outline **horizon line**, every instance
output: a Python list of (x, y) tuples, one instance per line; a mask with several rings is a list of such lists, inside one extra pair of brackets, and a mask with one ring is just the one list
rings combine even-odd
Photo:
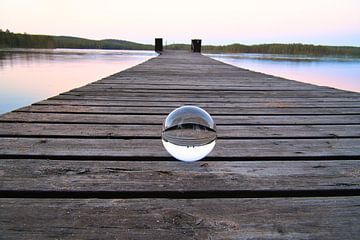
[[(342, 44), (337, 45), (317, 44), (317, 43), (295, 42), (284, 42), (280, 41), (270, 42), (245, 43), (244, 43), (233, 41), (234, 42), (230, 42), (218, 44), (212, 43), (202, 45), (205, 46), (225, 46), (237, 44), (249, 46), (257, 45), (278, 44), (296, 44), (309, 45), (320, 46), (339, 47), (360, 47), (360, 43), (359, 45), (340, 45)], [(154, 41), (153, 43), (147, 43), (130, 40), (126, 39), (108, 38), (100, 38), (102, 39), (95, 38), (91, 38), (79, 36), (70, 35), (44, 34), (42, 33), (14, 32), (8, 29), (1, 29), (0, 27), (0, 30), (4, 31), (8, 30), (12, 33), (17, 34), (41, 35), (49, 36), (62, 37), (71, 37), (84, 39), (89, 40), (101, 41), (104, 40), (114, 40), (125, 41), (146, 45), (154, 45)], [(182, 44), (191, 45), (190, 41), (194, 38), (190, 38), (189, 43), (177, 42), (173, 42), (169, 44), (165, 44), (167, 46), (175, 44)], [(166, 38), (162, 38), (165, 42), (166, 42)], [(206, 40), (203, 37), (202, 41)], [(156, 38), (155, 36), (154, 39)]]

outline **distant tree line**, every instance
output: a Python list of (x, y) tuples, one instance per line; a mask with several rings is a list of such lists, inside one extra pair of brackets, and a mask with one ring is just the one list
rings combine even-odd
[(203, 46), (204, 51), (211, 52), (237, 53), (257, 53), (278, 54), (315, 55), (345, 55), (360, 56), (360, 47), (335, 46), (323, 46), (319, 45), (303, 44), (298, 43), (296, 44), (271, 44), (249, 45), (235, 44), (224, 46)]
[[(0, 29), (0, 48), (65, 48), (88, 49), (113, 49), (136, 50), (153, 50), (154, 46), (127, 41), (111, 39), (99, 40), (93, 40), (74, 37), (60, 36), (40, 35), (12, 33), (8, 30), (4, 31)], [(326, 46), (306, 44), (266, 44), (254, 45), (233, 44), (229, 45), (218, 46), (210, 45), (206, 45), (202, 47), (202, 52), (213, 53), (260, 53), (277, 54), (322, 55), (344, 55), (360, 57), (360, 47), (336, 46)], [(165, 47), (166, 49), (179, 50), (190, 50), (190, 44), (172, 44)]]
[[(297, 44), (269, 44), (251, 45), (235, 44), (219, 46), (208, 45), (202, 46), (202, 51), (209, 53), (255, 53), (278, 54), (285, 54), (308, 55), (345, 55), (357, 57), (360, 57), (360, 47), (338, 46), (326, 46), (295, 43)], [(190, 49), (190, 45), (184, 44), (173, 44), (166, 46), (166, 49), (182, 50), (186, 50)]]
[(108, 39), (102, 40), (91, 40), (82, 38), (72, 37), (60, 36), (38, 35), (13, 33), (8, 30), (4, 31), (0, 29), (0, 48), (65, 48), (88, 49), (113, 49), (136, 50), (152, 50), (154, 49), (153, 45), (149, 45), (141, 44), (133, 42), (121, 40)]
[(18, 48), (54, 48), (55, 46), (55, 42), (53, 38), (54, 37), (43, 35), (32, 35), (24, 33), (24, 34), (13, 33), (8, 30), (4, 31), (0, 29), (0, 47), (3, 48), (7, 47)]
[(99, 40), (92, 40), (80, 38), (72, 37), (71, 37), (56, 36), (52, 38), (54, 39), (56, 48), (66, 48), (89, 49), (112, 49), (135, 50), (154, 50), (154, 46), (152, 45), (146, 45), (128, 41), (111, 39)]

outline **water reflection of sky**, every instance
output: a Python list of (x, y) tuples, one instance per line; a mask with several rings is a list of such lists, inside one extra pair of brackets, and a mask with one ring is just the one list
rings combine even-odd
[(81, 50), (59, 49), (52, 50), (22, 49), (14, 49), (12, 50), (0, 50), (0, 114), (50, 97), (58, 94), (100, 79), (107, 76), (138, 64), (157, 55), (151, 51), (134, 51), (112, 50)]
[(360, 92), (360, 59), (337, 57), (323, 57), (301, 56), (285, 55), (263, 54), (208, 54), (208, 56), (226, 63), (240, 67), (277, 76), (323, 86), (328, 86), (345, 90)]

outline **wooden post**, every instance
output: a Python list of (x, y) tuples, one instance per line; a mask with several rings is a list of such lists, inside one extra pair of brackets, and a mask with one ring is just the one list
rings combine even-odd
[(163, 50), (163, 42), (162, 38), (155, 38), (155, 51), (158, 52), (162, 52)]
[(191, 46), (191, 51), (194, 52), (199, 52), (200, 54), (201, 50), (201, 39), (192, 39)]

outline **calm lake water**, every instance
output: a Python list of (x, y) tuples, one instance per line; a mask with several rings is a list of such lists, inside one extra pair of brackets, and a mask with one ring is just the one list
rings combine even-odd
[[(100, 79), (107, 76), (138, 64), (158, 55), (154, 52), (148, 51), (99, 50), (84, 50), (62, 49), (49, 50), (29, 49), (15, 49), (11, 50), (0, 50), (0, 114), (19, 108)], [(340, 58), (318, 58), (302, 56), (259, 54), (206, 54), (216, 59), (236, 66), (304, 82), (335, 87), (341, 89), (360, 92), (360, 59)]]
[(298, 55), (262, 54), (205, 54), (208, 56), (220, 61), (236, 66), (254, 71), (266, 73), (271, 75), (280, 76), (285, 78), (313, 84), (323, 86), (328, 86), (344, 90), (360, 92), (360, 59), (341, 57), (317, 57)]
[(156, 52), (150, 51), (101, 50), (91, 50), (57, 49), (52, 50), (44, 49), (13, 49), (11, 50), (0, 50), (0, 114), (13, 110), (50, 97), (58, 94), (100, 79), (138, 64), (153, 57), (157, 56)]

